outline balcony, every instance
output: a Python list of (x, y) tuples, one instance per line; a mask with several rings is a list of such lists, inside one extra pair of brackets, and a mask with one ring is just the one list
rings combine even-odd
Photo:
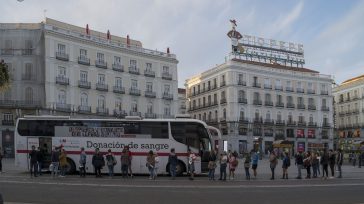
[(124, 66), (123, 65), (114, 63), (113, 65), (112, 63), (112, 70), (119, 72), (124, 72)]
[(209, 124), (217, 124), (218, 122), (219, 121), (215, 118), (213, 119), (209, 119), (206, 121), (208, 125)]
[(85, 56), (79, 56), (78, 59), (78, 64), (89, 66), (90, 64), (90, 59)]
[(263, 124), (263, 122), (262, 118), (254, 118), (253, 123), (256, 124)]
[(276, 102), (276, 105), (274, 106), (279, 107), (283, 108), (284, 107), (284, 103), (280, 102)]
[(306, 108), (305, 104), (297, 104), (297, 109), (305, 109)]
[(287, 103), (286, 106), (288, 108), (295, 108), (295, 105), (292, 103)]
[(275, 90), (282, 91), (283, 91), (283, 86), (279, 85), (276, 85), (275, 88)]
[(37, 80), (36, 79), (36, 75), (27, 73), (28, 74), (22, 74), (22, 80), (33, 81)]
[(307, 92), (309, 94), (315, 94), (315, 90), (311, 89), (308, 89)]
[(299, 93), (304, 93), (304, 89), (302, 88), (296, 88), (296, 92)]
[(109, 113), (109, 112), (108, 108), (101, 107), (97, 107), (96, 109), (96, 113), (100, 115), (108, 115)]
[(27, 56), (28, 55), (32, 55), (33, 54), (32, 49), (22, 49), (21, 51), (22, 55)]
[(139, 75), (140, 73), (138, 68), (134, 67), (129, 67), (129, 72), (130, 74)]
[(322, 125), (323, 128), (330, 128), (331, 126), (331, 124), (326, 122), (325, 121)]
[(172, 80), (172, 74), (171, 74), (167, 72), (163, 72), (162, 75), (162, 79), (168, 80)]
[(145, 91), (144, 95), (146, 96), (144, 97), (152, 98), (156, 98), (156, 92), (155, 92), (148, 90), (146, 91)]
[(273, 133), (271, 132), (264, 132), (264, 136), (267, 137), (272, 137), (273, 135)]
[(2, 55), (6, 55), (10, 56), (14, 55), (14, 49), (8, 49), (10, 48), (6, 49), (1, 49), (1, 53), (0, 54)]
[(56, 84), (65, 85), (69, 85), (69, 78), (62, 75), (58, 76), (56, 76)]
[(95, 60), (95, 66), (99, 68), (106, 69), (107, 69), (107, 62), (106, 62), (103, 60)]
[(264, 105), (267, 106), (271, 106), (272, 108), (273, 104), (273, 101), (265, 101)]
[(21, 108), (28, 109), (39, 108), (41, 107), (41, 103), (40, 101), (36, 101), (20, 100), (0, 100), (0, 108)]
[(155, 119), (157, 117), (155, 113), (145, 113), (145, 118)]
[(128, 115), (127, 114), (125, 110), (115, 109), (114, 109), (113, 113), (114, 117), (121, 118), (126, 118), (124, 117)]
[(173, 94), (167, 93), (163, 93), (162, 98), (168, 100), (173, 100)]
[(128, 115), (133, 116), (137, 116), (141, 117), (141, 112), (134, 111), (130, 111), (130, 114)]
[(245, 98), (238, 98), (238, 102), (243, 104), (247, 104), (247, 99)]
[(264, 125), (274, 125), (274, 120), (270, 119), (265, 119), (264, 121)]
[(261, 88), (261, 84), (259, 83), (253, 82), (252, 85), (252, 87), (259, 88)]
[(90, 89), (91, 87), (91, 82), (80, 80), (78, 82), (78, 86), (79, 88)]
[(329, 111), (330, 110), (329, 107), (325, 106), (322, 106), (321, 109), (323, 111)]
[(260, 100), (253, 100), (253, 105), (262, 105), (262, 101)]
[(320, 94), (321, 92), (321, 95), (328, 95), (328, 91), (326, 90), (321, 90)]
[(220, 87), (222, 87), (226, 86), (226, 81), (222, 81), (220, 84)]
[(316, 106), (315, 105), (311, 105), (309, 103), (308, 107), (308, 110), (316, 110)]
[(56, 59), (64, 61), (69, 61), (69, 55), (63, 52), (56, 52)]
[(130, 95), (139, 96), (141, 95), (141, 91), (139, 89), (135, 88), (131, 88), (130, 87), (129, 92)]
[(298, 126), (302, 127), (306, 127), (306, 122), (304, 121), (298, 121), (298, 124), (297, 122)]
[(60, 103), (56, 103), (56, 107), (55, 107), (57, 111), (60, 111), (71, 112), (71, 104)]
[(2, 120), (2, 125), (5, 126), (14, 126), (15, 125), (14, 120)]
[(224, 104), (227, 103), (227, 99), (225, 98), (221, 98), (220, 100), (220, 104)]
[(80, 105), (79, 107), (78, 105), (78, 112), (81, 113), (91, 113), (91, 106)]
[(359, 109), (353, 109), (352, 112), (352, 114), (359, 114), (360, 110), (359, 112)]
[(287, 126), (296, 126), (296, 121), (288, 120), (287, 122)]
[(217, 85), (215, 84), (214, 84), (211, 89), (212, 90), (217, 89)]
[(246, 81), (238, 81), (238, 85), (245, 86), (246, 86)]
[(272, 89), (272, 85), (268, 84), (264, 84), (264, 89)]
[(286, 92), (294, 92), (294, 91), (293, 87), (286, 87), (285, 91), (286, 89)]
[(150, 70), (144, 70), (144, 76), (149, 77), (153, 77), (154, 79), (155, 75), (155, 72)]
[(308, 127), (317, 127), (317, 123), (315, 122), (308, 122)]
[(285, 125), (285, 121), (283, 120), (276, 120), (275, 124), (277, 125), (275, 126), (284, 126)]
[(250, 123), (249, 122), (249, 119), (244, 117), (240, 117), (239, 119), (239, 123), (246, 124)]
[(113, 92), (116, 93), (121, 94), (125, 94), (125, 87), (119, 86), (113, 86)]
[(108, 85), (103, 83), (96, 83), (96, 90), (102, 91), (106, 91), (107, 93), (108, 89)]

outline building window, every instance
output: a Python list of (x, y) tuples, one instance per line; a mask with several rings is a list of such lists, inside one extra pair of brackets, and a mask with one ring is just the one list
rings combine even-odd
[(118, 87), (122, 87), (122, 81), (121, 77), (116, 77), (115, 80), (115, 86)]
[(119, 111), (123, 110), (122, 109), (122, 102), (121, 98), (116, 98), (115, 103), (115, 109)]
[(102, 62), (104, 62), (104, 54), (102, 53), (97, 53), (97, 61)]
[(135, 69), (137, 66), (137, 61), (135, 60), (130, 60), (130, 67)]
[(80, 49), (80, 58), (84, 59), (87, 58), (87, 50), (83, 49)]
[(226, 121), (226, 109), (224, 107), (223, 112), (223, 117)]
[(163, 66), (163, 73), (169, 73), (169, 67), (167, 66)]
[(59, 66), (58, 69), (58, 76), (62, 76), (65, 77), (66, 75), (66, 68), (64, 67)]
[(266, 102), (270, 102), (271, 100), (271, 96), (268, 92), (266, 95), (265, 93), (265, 100)]
[(101, 108), (105, 108), (105, 97), (101, 95), (100, 97), (99, 95), (98, 102), (98, 107)]
[(33, 71), (33, 68), (31, 63), (26, 63), (25, 66), (25, 79), (29, 79), (27, 80), (31, 79)]
[(3, 116), (3, 120), (6, 121), (13, 121), (14, 119), (13, 118), (13, 114), (9, 113), (4, 113)]
[(281, 112), (278, 112), (277, 115), (277, 121), (282, 121), (282, 119)]
[[(165, 105), (164, 110), (164, 115), (169, 116), (171, 115), (171, 112), (170, 105), (166, 104), (168, 105)], [(199, 117), (201, 116), (200, 114)], [(200, 117), (199, 119), (201, 119)]]
[(245, 91), (241, 90), (240, 90), (238, 94), (240, 100), (241, 99), (245, 99)]
[(138, 81), (134, 79), (132, 79), (131, 82), (131, 88), (133, 89), (137, 89), (138, 87)]
[(146, 91), (148, 92), (152, 92), (153, 90), (153, 83), (151, 82), (147, 82), (146, 85)]
[(63, 44), (58, 44), (58, 52), (61, 53), (65, 54), (66, 52), (65, 45)]
[(138, 110), (137, 101), (133, 101), (131, 105), (131, 111), (134, 112), (138, 112)]
[(270, 120), (271, 119), (271, 115), (269, 110), (266, 114), (266, 120)]
[(147, 105), (147, 112), (148, 114), (152, 114), (153, 112), (153, 105), (150, 101)]
[(25, 93), (25, 100), (30, 103), (33, 102), (33, 89), (31, 87), (27, 87), (29, 88), (26, 88)]
[(80, 71), (80, 81), (85, 82), (89, 81), (88, 80), (88, 72), (86, 71)]
[(81, 96), (80, 100), (81, 106), (88, 106), (88, 95), (86, 93), (82, 93)]
[(312, 123), (313, 123), (313, 115), (311, 113), (309, 117), (309, 122)]
[(148, 71), (152, 71), (152, 63), (146, 63), (146, 70)]
[(114, 64), (119, 65), (121, 65), (121, 58), (117, 56), (114, 56)]
[(103, 74), (98, 74), (98, 83), (101, 84), (105, 84), (105, 75)]
[(66, 104), (66, 99), (67, 101), (66, 96), (66, 92), (64, 90), (60, 90), (62, 91), (59, 91), (58, 98), (58, 103), (61, 104)]

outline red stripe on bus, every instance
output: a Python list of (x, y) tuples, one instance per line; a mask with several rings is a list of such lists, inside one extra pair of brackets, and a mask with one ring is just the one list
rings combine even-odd
[[(134, 156), (147, 156), (149, 152), (131, 152), (131, 155)], [(159, 155), (157, 156), (169, 156), (170, 153), (168, 152), (155, 152)], [(66, 154), (74, 154), (78, 155), (82, 152), (80, 151), (66, 151)], [(26, 153), (26, 154), (31, 152), (31, 150), (17, 150), (17, 153), (23, 154)], [(188, 153), (176, 153), (177, 156), (188, 156)], [(93, 151), (86, 151), (86, 154), (91, 155), (95, 154), (95, 152)], [(114, 156), (115, 155), (121, 155), (122, 152), (112, 152)], [(109, 152), (100, 152), (101, 154), (105, 155)]]

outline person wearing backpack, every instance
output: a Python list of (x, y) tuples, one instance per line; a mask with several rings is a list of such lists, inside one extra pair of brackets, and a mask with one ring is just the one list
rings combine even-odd
[(110, 150), (109, 148), (108, 153), (105, 157), (106, 157), (106, 162), (108, 169), (109, 177), (112, 178), (114, 174), (114, 167), (116, 164), (116, 160), (114, 156), (111, 151), (111, 148)]
[(270, 179), (273, 180), (274, 180), (275, 175), (275, 171), (274, 173), (277, 163), (278, 165), (278, 160), (274, 150), (272, 151), (271, 152), (269, 158), (271, 172), (272, 174)]
[(289, 155), (286, 151), (284, 154), (284, 157), (282, 163), (283, 175), (282, 179), (288, 179), (288, 169), (290, 165), (290, 160)]

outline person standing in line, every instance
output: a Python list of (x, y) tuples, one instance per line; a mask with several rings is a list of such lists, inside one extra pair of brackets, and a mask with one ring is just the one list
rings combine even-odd
[(316, 152), (313, 152), (312, 155), (312, 163), (313, 177), (311, 178), (317, 178), (318, 174), (319, 164), (319, 160)]
[(302, 176), (301, 171), (303, 167), (303, 157), (301, 153), (299, 152), (298, 151), (295, 157), (295, 164), (297, 167), (298, 173), (298, 177), (297, 175), (296, 179), (302, 179)]
[(335, 168), (336, 156), (333, 150), (331, 148), (329, 151), (329, 164), (331, 172), (331, 177), (329, 178), (334, 178), (335, 174), (334, 176), (335, 172)]
[(196, 155), (190, 150), (192, 149), (188, 149), (188, 167), (190, 175), (189, 180), (194, 180), (195, 164), (194, 164), (196, 159)]
[(155, 166), (154, 170), (155, 172), (154, 173), (156, 179), (158, 176), (158, 172), (160, 159), (156, 151), (154, 156), (155, 162)]
[(343, 154), (341, 149), (338, 149), (338, 151), (336, 161), (337, 167), (339, 172), (339, 176), (336, 178), (342, 178), (342, 167), (341, 169), (343, 162)]
[(259, 157), (258, 152), (254, 151), (252, 151), (252, 156), (251, 160), (252, 162), (252, 166), (254, 178), (258, 177), (257, 176), (257, 169)]
[(275, 151), (271, 151), (270, 154), (269, 158), (271, 173), (271, 178), (269, 179), (274, 180), (275, 178), (275, 169), (278, 163), (278, 161), (277, 157), (275, 153)]
[(209, 180), (215, 180), (215, 175), (216, 163), (216, 159), (217, 161), (216, 155), (214, 150), (211, 150), (209, 156), (209, 164), (208, 162), (209, 175), (208, 173)]
[(2, 168), (2, 163), (3, 155), (1, 147), (0, 148), (0, 174), (3, 173)]
[(353, 167), (357, 166), (356, 165), (357, 155), (354, 151), (352, 154), (352, 159)]
[(154, 171), (155, 163), (155, 158), (154, 158), (155, 156), (153, 151), (151, 150), (150, 150), (147, 156), (146, 161), (147, 162), (146, 165), (149, 171), (150, 175), (149, 179), (151, 179), (149, 180), (155, 179)]
[(226, 181), (226, 171), (228, 159), (227, 153), (225, 152), (223, 152), (220, 156), (220, 176), (219, 180)]
[[(325, 149), (323, 155), (322, 153), (320, 164), (321, 162), (323, 172), (322, 179), (325, 179), (326, 180), (328, 176), (328, 171), (329, 159), (329, 155), (327, 151), (327, 149)], [(326, 177), (325, 175), (326, 173)]]
[(85, 177), (86, 175), (86, 161), (87, 155), (86, 155), (84, 147), (82, 147), (81, 150), (79, 162), (80, 166), (79, 168), (80, 172), (80, 177)]
[[(169, 168), (169, 170), (172, 180), (174, 180), (176, 176), (176, 169), (178, 161), (177, 155), (176, 155), (174, 147), (173, 149), (172, 147), (168, 158)], [(210, 174), (209, 172), (209, 176), (210, 178)]]
[(38, 175), (42, 175), (42, 170), (44, 158), (44, 152), (40, 149), (42, 148), (38, 147), (37, 156), (36, 154), (37, 159), (38, 173)]
[(30, 175), (32, 178), (34, 173), (34, 177), (37, 177), (37, 168), (38, 170), (37, 163), (37, 150), (36, 150), (34, 145), (31, 147), (32, 149), (29, 154), (30, 162)]
[(129, 160), (128, 165), (128, 170), (130, 174), (130, 177), (133, 178), (132, 167), (132, 153), (129, 148), (129, 146), (125, 146), (126, 151), (128, 155), (128, 162)]
[(235, 176), (235, 169), (237, 168), (238, 164), (237, 156), (238, 156), (236, 151), (234, 151), (229, 158), (228, 163), (229, 161), (229, 180), (234, 180)]
[(246, 176), (246, 180), (250, 180), (250, 174), (249, 170), (251, 165), (251, 156), (248, 152), (245, 157), (244, 166)]
[(61, 173), (60, 177), (65, 177), (66, 172), (67, 168), (67, 163), (68, 165), (67, 159), (67, 155), (63, 147), (61, 150), (61, 152), (59, 157), (60, 165)]
[(52, 168), (51, 169), (52, 173), (52, 177), (54, 178), (58, 175), (59, 165), (59, 157), (60, 153), (59, 152), (59, 148), (57, 147), (55, 147), (51, 154), (51, 164)]
[(96, 177), (102, 177), (101, 174), (101, 170), (104, 165), (105, 165), (105, 161), (103, 156), (102, 155), (99, 150), (99, 148), (96, 148), (95, 151), (95, 153), (92, 158), (92, 165), (94, 166), (95, 174)]
[(285, 151), (282, 163), (283, 175), (282, 179), (288, 179), (288, 168), (290, 165), (290, 161), (289, 154), (286, 152)]
[(125, 146), (121, 154), (120, 160), (121, 162), (121, 168), (122, 176), (123, 178), (127, 178), (128, 176), (128, 170), (130, 162), (129, 153), (128, 154), (127, 146)]
[(306, 179), (310, 179), (311, 177), (311, 170), (312, 160), (310, 151), (308, 151), (305, 153), (305, 157), (303, 161), (304, 165), (304, 168), (305, 166), (307, 172)]
[(116, 160), (114, 156), (111, 151), (111, 149), (108, 149), (108, 152), (106, 156), (105, 155), (106, 159), (106, 163), (108, 168), (109, 178), (112, 178), (114, 174), (114, 167), (116, 164)]

